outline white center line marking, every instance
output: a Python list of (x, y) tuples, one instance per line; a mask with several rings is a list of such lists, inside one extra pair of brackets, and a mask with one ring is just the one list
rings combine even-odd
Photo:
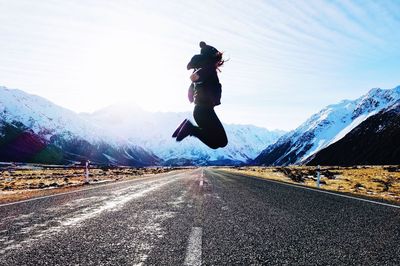
[(193, 227), (191, 233), (189, 237), (189, 241), (188, 246), (186, 251), (186, 255), (184, 263), (184, 265), (188, 265), (193, 266), (201, 265), (202, 247), (202, 228), (200, 227)]

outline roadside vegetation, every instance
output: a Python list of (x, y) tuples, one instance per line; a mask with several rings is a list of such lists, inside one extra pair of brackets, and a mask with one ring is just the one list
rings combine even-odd
[[(400, 203), (400, 166), (354, 166), (352, 167), (321, 167), (320, 172), (320, 188), (326, 190), (344, 192), (397, 202)], [(281, 181), (291, 183), (299, 184), (311, 187), (316, 187), (317, 175), (317, 168), (309, 166), (292, 166), (288, 167), (244, 167), (222, 168), (227, 171), (246, 174), (263, 178)]]
[[(85, 169), (81, 167), (80, 168), (46, 167), (47, 166), (39, 167), (35, 166), (33, 167), (8, 167), (0, 168), (0, 203), (22, 200), (34, 197), (69, 191), (81, 187), (85, 184)], [(104, 167), (102, 168), (91, 168), (89, 171), (89, 184), (96, 184), (121, 180), (127, 180), (137, 178), (146, 175), (150, 175), (168, 172), (178, 168), (165, 167), (149, 168), (112, 168)]]

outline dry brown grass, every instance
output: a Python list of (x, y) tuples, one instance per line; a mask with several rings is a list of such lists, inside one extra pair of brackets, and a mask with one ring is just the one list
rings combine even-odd
[[(321, 184), (320, 188), (325, 190), (346, 192), (376, 198), (383, 199), (400, 203), (400, 166), (359, 166), (355, 167), (321, 167)], [(221, 168), (226, 171), (237, 172), (251, 175), (263, 178), (276, 180), (291, 183), (300, 184), (311, 187), (316, 187), (316, 167), (306, 166), (292, 166), (290, 167), (250, 167), (228, 168)]]
[[(84, 169), (80, 168), (71, 168), (29, 169), (8, 168), (6, 169), (0, 169), (0, 203), (4, 203), (32, 198), (33, 197), (42, 196), (69, 191), (81, 188), (84, 184)], [(163, 168), (112, 168), (108, 169), (92, 168), (89, 176), (91, 183), (98, 183), (132, 179), (146, 175), (150, 175), (167, 172), (176, 169), (170, 168)]]

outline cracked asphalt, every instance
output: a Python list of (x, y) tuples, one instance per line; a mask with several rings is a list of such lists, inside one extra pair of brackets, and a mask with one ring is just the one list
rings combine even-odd
[(400, 209), (318, 192), (276, 182), (229, 173), (212, 168), (200, 168), (166, 173), (146, 178), (90, 187), (85, 190), (13, 204), (0, 205), (0, 265), (299, 265), (400, 265)]

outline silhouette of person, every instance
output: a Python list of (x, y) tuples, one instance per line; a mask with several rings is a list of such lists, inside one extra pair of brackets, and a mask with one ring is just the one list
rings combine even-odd
[(192, 82), (188, 91), (188, 97), (190, 102), (195, 104), (193, 116), (198, 126), (193, 125), (190, 120), (186, 119), (181, 123), (172, 135), (177, 141), (181, 141), (188, 136), (192, 136), (196, 137), (209, 147), (213, 149), (222, 148), (228, 144), (228, 140), (224, 128), (214, 110), (215, 106), (220, 105), (221, 91), (221, 85), (217, 73), (218, 68), (224, 64), (222, 53), (215, 48), (202, 41), (200, 43), (201, 53), (193, 56), (187, 66), (188, 70), (194, 69), (190, 77)]

